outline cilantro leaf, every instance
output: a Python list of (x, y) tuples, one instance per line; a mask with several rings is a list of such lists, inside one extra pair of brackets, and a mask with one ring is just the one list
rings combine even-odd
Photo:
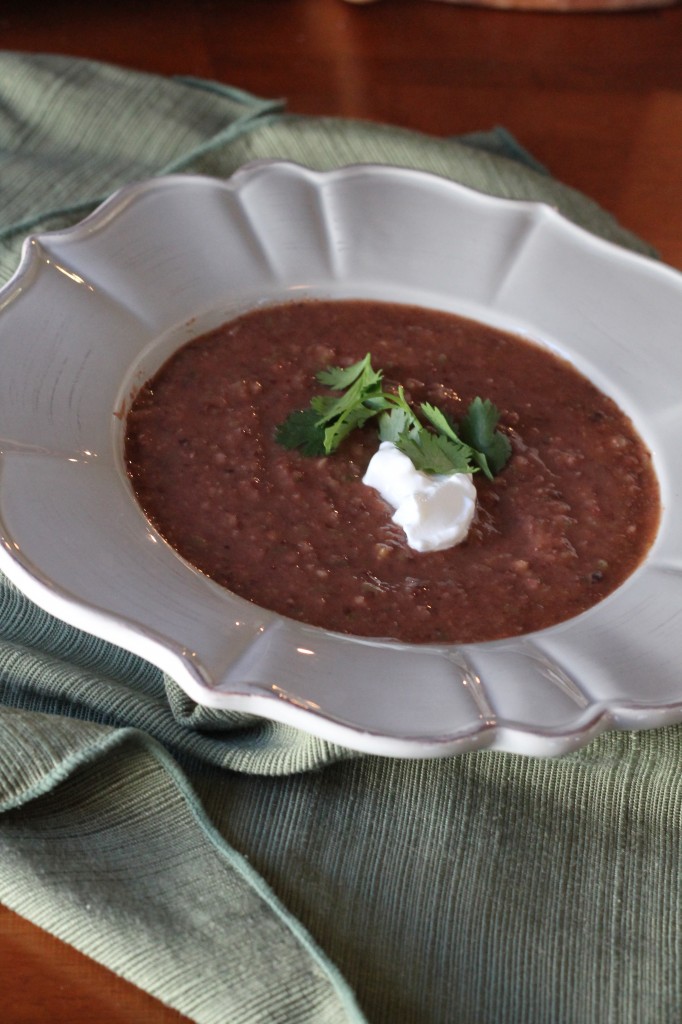
[(390, 442), (395, 444), (400, 436), (407, 435), (410, 423), (410, 418), (403, 408), (392, 407), (389, 411), (383, 413), (379, 420), (379, 433), (380, 441)]
[(323, 446), (325, 455), (335, 451), (343, 440), (355, 429), (361, 427), (370, 419), (377, 415), (377, 411), (360, 404), (348, 408), (345, 413), (337, 418), (329, 425), (324, 428), (324, 420), (322, 424), (324, 437)]
[(416, 439), (424, 429), (407, 402), (400, 386), (397, 395), (387, 395), (388, 412), (383, 413), (379, 421), (379, 439), (383, 441), (390, 441), (397, 446), (398, 437), (409, 437)]
[(459, 425), (459, 431), (463, 440), (472, 447), (474, 459), (489, 478), (500, 472), (510, 457), (511, 445), (508, 437), (496, 429), (499, 418), (499, 409), (488, 399), (483, 400), (477, 396), (470, 404), (466, 415)]
[(324, 440), (325, 453), (329, 454), (335, 450), (346, 436), (355, 428), (362, 425), (379, 411), (364, 405), (365, 401), (381, 395), (382, 372), (373, 370), (369, 352), (364, 359), (347, 368), (332, 367), (319, 372), (316, 379), (341, 393), (337, 397), (317, 396), (311, 400), (311, 406), (318, 413), (320, 422), (325, 427)]
[(397, 437), (404, 433), (411, 435), (416, 435), (423, 429), (421, 424), (406, 400), (404, 396), (404, 389), (400, 385), (397, 394), (384, 393), (385, 407), (388, 411), (381, 416), (379, 428), (380, 439), (393, 441)]
[(453, 425), (447, 416), (439, 409), (429, 403), (421, 403), (421, 409), (422, 413), (436, 430), (453, 441), (462, 444), (461, 440), (457, 435)]
[(452, 441), (443, 435), (434, 433), (422, 428), (416, 436), (402, 435), (394, 442), (397, 448), (410, 458), (416, 469), (422, 472), (447, 476), (456, 473), (472, 473), (469, 449)]
[(371, 357), (369, 352), (363, 359), (346, 368), (340, 367), (327, 367), (317, 373), (316, 380), (333, 390), (343, 391), (360, 378), (364, 379), (366, 384), (377, 383), (382, 379), (382, 371), (374, 372), (371, 366)]
[(421, 407), (423, 413), (435, 429), (468, 450), (470, 459), (482, 470), (488, 479), (492, 479), (505, 465), (511, 455), (511, 445), (508, 437), (497, 430), (499, 411), (489, 400), (482, 401), (478, 396), (470, 404), (467, 414), (459, 428), (460, 436), (458, 436), (452, 423), (444, 413), (436, 407), (423, 403)]
[(320, 425), (318, 414), (311, 408), (291, 413), (284, 422), (277, 427), (275, 435), (276, 441), (288, 449), (300, 449), (304, 455), (314, 457), (325, 455), (324, 436), (324, 428)]

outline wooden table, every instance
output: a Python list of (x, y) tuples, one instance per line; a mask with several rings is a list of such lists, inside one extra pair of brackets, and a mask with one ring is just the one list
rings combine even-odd
[[(58, 4), (2, 5), (0, 36), (2, 48), (85, 56), (162, 74), (182, 73), (217, 79), (267, 97), (285, 97), (291, 112), (347, 116), (383, 121), (442, 136), (504, 125), (560, 180), (590, 195), (628, 227), (655, 245), (663, 259), (682, 271), (682, 6), (604, 14), (527, 13), (455, 6), (424, 0), (385, 0), (362, 7), (336, 0), (118, 0), (110, 5), (90, 5), (63, 0)], [(4, 1019), (11, 1024), (169, 1023), (183, 1018), (67, 946), (0, 907), (0, 976)]]

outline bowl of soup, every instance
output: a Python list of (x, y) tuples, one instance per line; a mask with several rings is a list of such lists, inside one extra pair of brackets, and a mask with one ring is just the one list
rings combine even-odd
[[(682, 687), (679, 683), (682, 531), (677, 522), (681, 470), (676, 435), (680, 423), (682, 278), (670, 268), (592, 236), (544, 205), (492, 198), (427, 173), (367, 164), (320, 173), (288, 162), (268, 161), (246, 166), (226, 181), (181, 174), (127, 186), (72, 229), (31, 237), (0, 303), (0, 376), (3, 449), (0, 489), (1, 568), (31, 599), (58, 617), (158, 664), (197, 703), (278, 720), (358, 751), (423, 758), (487, 747), (549, 756), (572, 749), (605, 728), (643, 728), (681, 719)], [(368, 466), (388, 429), (385, 409), (400, 406), (415, 439), (436, 459), (422, 465), (413, 514), (426, 523), (423, 495), (450, 473), (438, 460), (479, 429), (464, 475), (473, 503), (465, 534), (449, 547), (415, 550), (386, 498), (366, 481)], [(332, 453), (282, 441), (282, 425), (304, 412), (344, 434)], [(483, 471), (487, 431), (504, 439), (508, 456), (495, 473)], [(372, 387), (357, 398), (358, 382), (340, 386), (365, 359)]]

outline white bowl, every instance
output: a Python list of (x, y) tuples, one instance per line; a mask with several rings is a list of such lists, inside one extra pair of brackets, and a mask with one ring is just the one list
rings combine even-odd
[[(396, 756), (434, 756), (487, 747), (538, 755), (558, 754), (584, 743), (604, 727), (643, 728), (682, 720), (682, 526), (678, 510), (682, 475), (682, 276), (661, 265), (595, 238), (543, 205), (491, 198), (426, 173), (376, 166), (355, 166), (320, 174), (289, 163), (265, 162), (243, 168), (228, 181), (175, 175), (125, 187), (72, 229), (28, 238), (17, 274), (0, 293), (1, 568), (34, 601), (61, 619), (136, 652), (165, 670), (196, 702), (277, 719), (353, 749)], [(593, 609), (561, 625), (513, 640), (466, 646), (416, 646), (344, 636), (296, 623), (231, 595), (183, 561), (150, 526), (135, 500), (121, 459), (125, 413), (137, 388), (178, 345), (252, 306), (296, 296), (367, 297), (433, 306), (472, 316), (538, 340), (571, 360), (628, 413), (654, 455), (664, 508), (658, 536), (645, 562), (617, 591)]]

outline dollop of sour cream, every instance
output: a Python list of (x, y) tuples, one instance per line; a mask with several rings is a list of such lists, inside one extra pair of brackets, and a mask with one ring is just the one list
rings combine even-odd
[(390, 442), (384, 441), (371, 459), (362, 482), (377, 490), (383, 499), (396, 510), (391, 519), (404, 530), (409, 546), (420, 552), (441, 551), (462, 542), (467, 536), (476, 508), (476, 490), (470, 474), (434, 475), (417, 470), (410, 459)]

